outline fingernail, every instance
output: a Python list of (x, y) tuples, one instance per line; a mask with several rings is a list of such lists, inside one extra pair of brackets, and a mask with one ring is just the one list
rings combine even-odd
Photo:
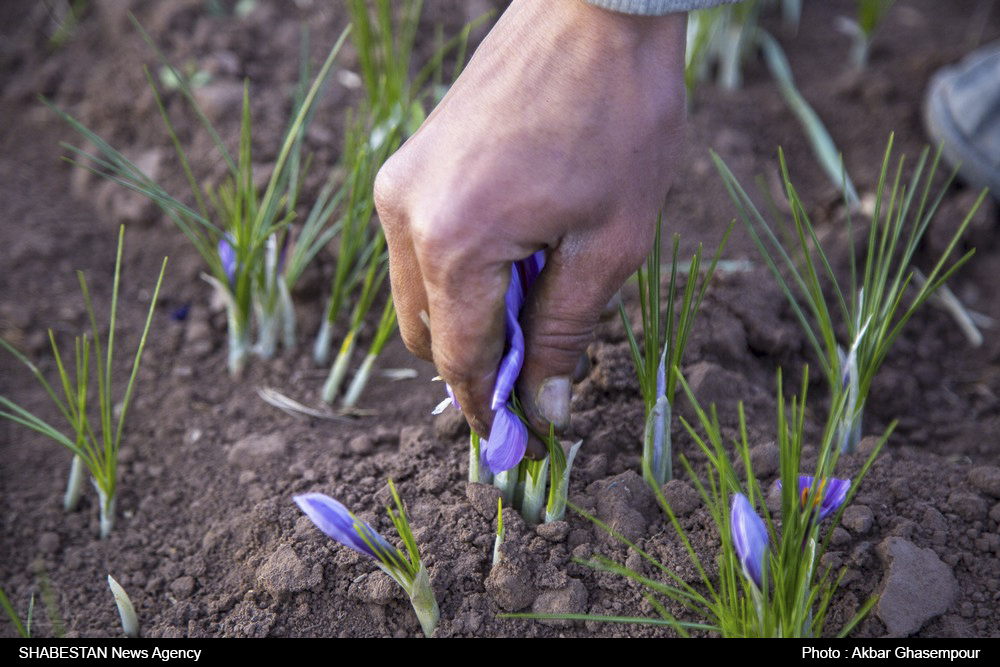
[(570, 417), (570, 393), (571, 389), (570, 378), (563, 376), (549, 378), (543, 381), (538, 390), (536, 397), (536, 405), (539, 413), (542, 418), (552, 423), (558, 432), (568, 428)]

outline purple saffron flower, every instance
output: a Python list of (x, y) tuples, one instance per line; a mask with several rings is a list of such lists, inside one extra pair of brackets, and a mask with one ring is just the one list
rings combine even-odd
[(231, 287), (234, 285), (237, 265), (237, 256), (232, 244), (232, 236), (227, 232), (224, 236), (220, 237), (217, 246), (217, 251), (229, 283)]
[[(851, 481), (837, 478), (824, 478), (819, 481), (819, 485), (812, 503), (813, 508), (819, 506), (818, 522), (837, 512), (845, 501), (851, 485)], [(807, 504), (815, 479), (810, 476), (799, 476), (799, 482), (800, 498), (803, 509), (808, 509)]]
[[(542, 270), (545, 260), (544, 251), (538, 251), (528, 258), (512, 263), (511, 280), (505, 295), (506, 349), (497, 369), (497, 377), (491, 400), (494, 417), (489, 437), (481, 441), (481, 459), (493, 473), (506, 471), (518, 464), (526, 451), (528, 435), (527, 426), (507, 407), (524, 361), (525, 342), (519, 318), (528, 290)], [(449, 386), (448, 392), (453, 404), (459, 407)]]
[(759, 591), (762, 587), (763, 575), (768, 549), (768, 536), (766, 526), (757, 514), (746, 497), (742, 494), (737, 493), (732, 497), (730, 522), (733, 545), (745, 576), (753, 582)]
[[(666, 419), (662, 419), (653, 433), (653, 470), (657, 471), (660, 470), (661, 462), (664, 454), (663, 449), (664, 432), (666, 428)], [(665, 356), (661, 356), (656, 376), (656, 394), (654, 401), (666, 396), (666, 383)]]
[(494, 412), (494, 419), (489, 437), (481, 442), (481, 456), (494, 474), (514, 467), (523, 458), (527, 445), (528, 434), (526, 425), (510, 411), (507, 405), (523, 364), (525, 344), (519, 318), (528, 290), (540, 273), (545, 261), (544, 251), (538, 251), (531, 256), (512, 265), (511, 280), (505, 296), (506, 338), (506, 351), (498, 367), (496, 382), (490, 405)]
[[(812, 503), (813, 508), (819, 506), (818, 522), (837, 512), (845, 501), (851, 485), (851, 481), (837, 478), (822, 478)], [(809, 509), (807, 505), (815, 478), (810, 476), (799, 475), (799, 483), (800, 501), (803, 509)], [(777, 486), (779, 490), (783, 487), (779, 479)]]
[[(355, 517), (342, 503), (319, 492), (294, 496), (293, 500), (321, 531), (329, 537), (362, 555), (384, 562), (386, 556), (397, 563), (404, 560), (401, 553), (365, 522)], [(376, 551), (382, 552), (381, 556)]]

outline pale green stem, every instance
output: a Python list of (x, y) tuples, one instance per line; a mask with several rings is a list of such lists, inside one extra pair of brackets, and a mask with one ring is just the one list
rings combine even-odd
[(502, 500), (505, 505), (512, 505), (513, 503), (518, 479), (518, 466), (509, 470), (496, 473), (493, 478), (493, 485), (500, 490)]
[(72, 462), (64, 499), (64, 507), (65, 511), (74, 511), (78, 505), (82, 492), (85, 468), (82, 458), (78, 455), (74, 455)]
[(801, 21), (802, 4), (802, 0), (782, 0), (782, 19), (784, 28), (793, 32), (797, 32)]
[(546, 509), (545, 518), (546, 523), (562, 520), (564, 518), (567, 500), (568, 487), (571, 470), (576, 456), (583, 442), (581, 439), (571, 447), (566, 457), (566, 466), (560, 479), (555, 493), (551, 495), (550, 502)]
[[(671, 438), (669, 428), (669, 424), (671, 417), (671, 408), (668, 399), (664, 394), (657, 401), (646, 420), (644, 437), (643, 458), (644, 474), (649, 482), (654, 484), (658, 487), (664, 484), (672, 478), (672, 463)], [(652, 479), (648, 479), (651, 474)]]
[(743, 47), (743, 25), (727, 27), (726, 36), (721, 45), (719, 72), (719, 82), (721, 87), (726, 90), (738, 90), (742, 85), (741, 58)]
[(324, 366), (328, 363), (333, 327), (329, 319), (324, 317), (314, 345), (313, 357), (316, 364)]
[(108, 579), (109, 586), (114, 597), (119, 613), (125, 635), (130, 638), (139, 638), (139, 625), (136, 613), (133, 604), (128, 595), (121, 585), (109, 574)]
[(867, 65), (870, 49), (870, 38), (859, 28), (857, 32), (852, 36), (852, 41), (850, 51), (850, 59), (855, 68), (862, 69)]
[(92, 480), (94, 486), (99, 496), (100, 522), (100, 535), (101, 539), (107, 538), (110, 534), (113, 528), (115, 511), (116, 499), (114, 496), (108, 497), (104, 490), (97, 484), (96, 480)]
[(521, 514), (527, 524), (533, 525), (539, 522), (546, 499), (546, 486), (549, 458), (547, 457), (539, 462), (530, 462), (530, 466), (538, 468), (533, 476), (530, 467), (525, 478), (524, 495), (521, 504)]
[(228, 366), (231, 377), (236, 378), (240, 377), (245, 366), (250, 349), (249, 328), (239, 316), (237, 305), (229, 286), (210, 275), (203, 274), (202, 278), (214, 288), (224, 301), (226, 305), (229, 346), (228, 355)]
[(239, 329), (235, 323), (234, 312), (229, 319), (229, 342), (228, 365), (230, 375), (235, 378), (239, 378), (242, 374), (244, 368), (249, 354), (250, 346), (248, 331)]
[(296, 316), (291, 294), (284, 276), (283, 275), (278, 277), (277, 285), (282, 314), (283, 324), (283, 345), (286, 351), (293, 351), (297, 346), (297, 333)]
[(332, 403), (340, 388), (346, 375), (355, 345), (357, 330), (351, 329), (344, 340), (337, 357), (335, 360), (322, 392), (322, 400), (328, 404)]
[(489, 469), (481, 465), (480, 450), (480, 437), (474, 430), (470, 430), (470, 436), (469, 459), (469, 465), (468, 482), (473, 483), (490, 484), (493, 477)]
[(265, 253), (264, 285), (254, 290), (254, 306), (258, 324), (258, 341), (254, 348), (255, 353), (262, 358), (267, 359), (273, 358), (277, 347), (278, 332), (281, 325), (281, 302), (276, 299), (276, 291), (275, 278), (277, 270), (278, 255), (277, 240), (273, 233), (267, 240), (267, 245)]
[(493, 551), (492, 566), (494, 567), (498, 565), (502, 560), (502, 556), (501, 547), (503, 543), (503, 535), (498, 533), (495, 540)]
[(438, 624), (440, 615), (438, 604), (429, 580), (428, 572), (422, 563), (408, 591), (411, 603), (417, 616), (425, 637), (431, 638)]
[(371, 374), (371, 371), (378, 355), (373, 353), (369, 353), (356, 373), (347, 391), (342, 404), (344, 408), (350, 408), (355, 406), (360, 398), (366, 386)]
[(810, 537), (807, 542), (806, 554), (808, 566), (808, 573), (806, 579), (806, 586), (803, 590), (803, 604), (806, 608), (805, 618), (801, 630), (801, 638), (812, 638), (812, 624), (813, 616), (812, 609), (808, 605), (812, 577), (815, 565), (815, 557), (817, 545), (815, 539)]
[(264, 359), (272, 359), (276, 352), (279, 329), (281, 325), (280, 306), (269, 313), (263, 303), (257, 302), (255, 308), (258, 324), (258, 339), (253, 349), (256, 354)]

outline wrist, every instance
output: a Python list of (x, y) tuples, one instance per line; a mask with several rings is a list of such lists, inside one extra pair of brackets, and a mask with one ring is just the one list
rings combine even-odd
[(672, 13), (683, 12), (703, 8), (738, 0), (581, 0), (587, 4), (607, 10), (626, 14), (648, 16), (660, 16)]

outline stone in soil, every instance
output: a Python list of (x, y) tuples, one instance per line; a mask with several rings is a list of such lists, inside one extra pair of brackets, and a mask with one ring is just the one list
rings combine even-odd
[(906, 637), (915, 633), (929, 620), (946, 612), (951, 606), (958, 594), (958, 584), (952, 569), (938, 558), (933, 550), (919, 548), (910, 541), (900, 537), (889, 537), (878, 546), (877, 550), (888, 570), (876, 608), (877, 617), (885, 624), (888, 635), (894, 637)]

